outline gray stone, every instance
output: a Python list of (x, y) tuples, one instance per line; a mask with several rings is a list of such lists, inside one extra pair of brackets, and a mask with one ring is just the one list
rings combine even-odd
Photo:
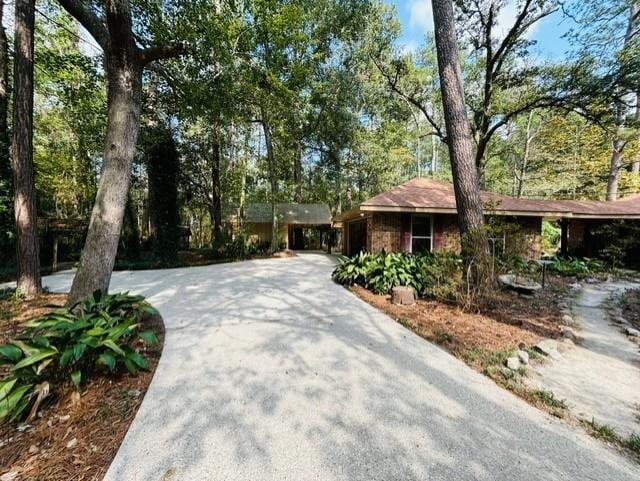
[(535, 349), (545, 355), (554, 359), (558, 359), (562, 357), (561, 356), (557, 349), (558, 345), (556, 341), (551, 339), (544, 339), (538, 343), (535, 347)]
[(561, 327), (561, 332), (563, 339), (567, 339), (573, 342), (573, 343), (577, 343), (578, 337), (572, 329), (568, 327)]
[(529, 364), (529, 355), (526, 351), (522, 350), (518, 350), (517, 353), (518, 359), (519, 359), (521, 363), (526, 365)]
[(625, 333), (629, 336), (636, 337), (640, 337), (640, 331), (636, 329), (629, 327), (628, 326), (625, 330)]
[(509, 357), (506, 361), (506, 365), (509, 369), (513, 371), (517, 371), (521, 367), (521, 363), (518, 357)]
[(561, 320), (563, 324), (568, 325), (572, 325), (574, 324), (574, 320), (571, 316), (567, 314), (563, 314)]

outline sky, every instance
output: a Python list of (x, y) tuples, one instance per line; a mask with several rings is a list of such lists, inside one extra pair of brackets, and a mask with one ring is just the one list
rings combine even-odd
[[(402, 26), (402, 35), (399, 46), (408, 51), (415, 50), (421, 46), (426, 32), (433, 30), (433, 22), (431, 8), (431, 0), (385, 0), (385, 2), (395, 6)], [(530, 39), (536, 41), (536, 52), (541, 58), (550, 60), (559, 59), (569, 48), (568, 42), (562, 37), (570, 27), (569, 22), (563, 18), (559, 11), (542, 20), (532, 28), (529, 34)], [(498, 27), (504, 30), (514, 21), (516, 13), (515, 1), (510, 1), (500, 14)]]

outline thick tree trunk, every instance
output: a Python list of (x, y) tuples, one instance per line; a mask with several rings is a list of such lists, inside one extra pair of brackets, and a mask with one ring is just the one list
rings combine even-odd
[(10, 233), (13, 229), (14, 220), (12, 214), (13, 210), (11, 206), (13, 189), (10, 148), (10, 142), (8, 126), (8, 64), (9, 60), (8, 51), (8, 42), (3, 23), (4, 4), (0, 4), (0, 250), (0, 259), (5, 259), (14, 255), (11, 251)]
[(97, 289), (107, 293), (117, 252), (129, 187), (131, 168), (137, 142), (141, 104), (141, 76), (142, 68), (134, 61), (134, 53), (126, 46), (120, 46), (119, 51), (107, 53), (108, 95), (108, 111), (107, 134), (100, 180), (87, 235), (78, 270), (73, 282), (68, 302), (71, 305), (90, 295)]
[(37, 296), (42, 290), (39, 266), (39, 252), (37, 232), (37, 220), (33, 158), (33, 64), (34, 44), (35, 0), (17, 0), (15, 1), (14, 78), (12, 162), (14, 179), (14, 208), (17, 238), (17, 288), (28, 297)]
[(275, 162), (275, 156), (270, 126), (263, 113), (262, 125), (265, 137), (265, 141), (267, 152), (268, 167), (271, 191), (270, 195), (271, 206), (272, 236), (270, 249), (272, 253), (278, 251), (278, 238), (277, 205), (276, 201), (277, 193), (277, 176)]
[(484, 228), (484, 215), (478, 180), (478, 174), (472, 150), (472, 142), (465, 101), (456, 35), (453, 5), (451, 0), (432, 0), (434, 19), (436, 44), (448, 145), (450, 156), (463, 254), (468, 271), (474, 270), (475, 275), (466, 277), (475, 288), (487, 282), (489, 258), (489, 250), (487, 238)]
[(620, 136), (620, 132), (617, 132), (612, 142), (612, 152), (609, 173), (607, 187), (607, 192), (606, 201), (613, 201), (617, 200), (620, 174), (622, 167), (622, 151), (624, 143)]
[(212, 185), (212, 199), (210, 207), (210, 211), (212, 231), (212, 247), (215, 248), (219, 246), (223, 243), (222, 228), (221, 176), (221, 129), (220, 120), (218, 116), (212, 123), (212, 167), (211, 171)]

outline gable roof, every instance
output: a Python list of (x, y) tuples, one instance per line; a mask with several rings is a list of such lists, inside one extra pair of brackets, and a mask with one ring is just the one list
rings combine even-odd
[[(285, 203), (276, 204), (276, 211), (281, 223), (288, 224), (315, 225), (320, 225), (331, 224), (332, 217), (328, 206), (323, 204), (307, 204)], [(253, 203), (247, 205), (245, 209), (245, 218), (248, 223), (271, 223), (272, 207), (270, 203)]]
[[(495, 193), (483, 191), (481, 197), (487, 211), (497, 215), (511, 215), (556, 218), (572, 217), (589, 218), (640, 218), (640, 194), (622, 200), (609, 202), (597, 201), (564, 201), (523, 199)], [(359, 208), (342, 214), (337, 220), (346, 220), (362, 212), (373, 211), (420, 212), (431, 213), (457, 213), (453, 184), (426, 178), (415, 178), (388, 191), (373, 197), (362, 203)]]

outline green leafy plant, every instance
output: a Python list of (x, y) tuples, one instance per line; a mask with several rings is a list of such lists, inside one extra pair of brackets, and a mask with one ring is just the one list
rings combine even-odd
[(461, 262), (458, 256), (446, 252), (433, 254), (429, 253), (411, 254), (400, 252), (388, 253), (382, 252), (377, 254), (365, 253), (360, 253), (350, 258), (342, 258), (333, 273), (334, 281), (344, 285), (360, 285), (378, 294), (388, 293), (393, 287), (402, 286), (412, 287), (418, 295), (431, 297), (452, 298), (456, 295), (461, 276)]
[(550, 269), (563, 276), (585, 276), (596, 272), (600, 272), (604, 270), (604, 264), (600, 261), (596, 259), (568, 257), (555, 257), (552, 264), (550, 265)]
[(51, 387), (62, 386), (71, 382), (78, 390), (83, 381), (99, 370), (114, 372), (123, 366), (132, 374), (149, 368), (145, 357), (133, 347), (133, 339), (137, 337), (147, 344), (158, 344), (158, 338), (152, 330), (142, 330), (144, 315), (153, 315), (158, 312), (145, 302), (143, 296), (134, 296), (124, 293), (109, 295), (96, 291), (92, 297), (70, 309), (61, 309), (25, 324), (25, 329), (20, 338), (0, 346), (0, 364), (5, 366), (9, 373), (0, 383), (0, 418), (19, 419), (31, 405), (31, 417), (36, 413), (40, 403), (48, 394)]

